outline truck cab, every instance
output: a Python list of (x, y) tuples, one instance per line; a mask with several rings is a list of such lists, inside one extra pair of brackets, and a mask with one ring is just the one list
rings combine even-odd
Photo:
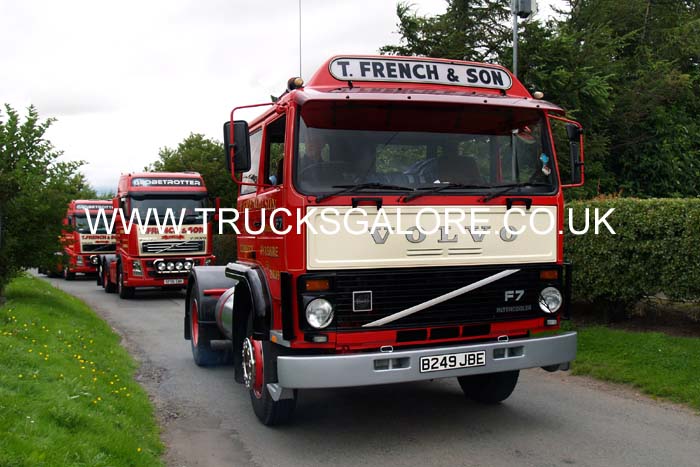
[(207, 224), (204, 211), (208, 205), (208, 194), (203, 178), (196, 172), (146, 172), (125, 174), (120, 177), (117, 193), (111, 204), (118, 214), (114, 224), (117, 241), (116, 254), (103, 256), (100, 265), (101, 283), (107, 293), (117, 292), (124, 299), (133, 298), (136, 288), (147, 287), (159, 287), (165, 289), (182, 289), (186, 287), (189, 272), (193, 267), (212, 264), (216, 258), (212, 255), (212, 241), (211, 216)]
[(63, 222), (64, 227), (62, 231), (61, 240), (63, 247), (63, 260), (61, 264), (63, 276), (66, 280), (74, 280), (76, 273), (89, 274), (96, 274), (100, 255), (114, 253), (116, 248), (116, 238), (114, 234), (108, 233), (105, 225), (97, 216), (102, 209), (108, 217), (112, 215), (112, 201), (100, 200), (72, 200), (69, 204)]
[[(564, 118), (562, 108), (534, 96), (506, 69), (501, 66), (441, 59), (409, 57), (337, 56), (326, 61), (306, 84), (301, 78), (290, 78), (286, 91), (272, 103), (237, 107), (224, 127), (226, 158), (234, 180), (239, 183), (238, 260), (224, 267), (192, 268), (183, 324), (197, 365), (220, 363), (226, 355), (211, 343), (221, 339), (231, 342), (236, 379), (248, 387), (256, 416), (265, 424), (283, 423), (293, 414), (297, 390), (383, 384), (456, 377), (467, 397), (485, 403), (505, 400), (516, 386), (519, 370), (539, 366), (551, 371), (566, 369), (576, 353), (576, 333), (537, 335), (556, 330), (569, 311), (571, 269), (563, 257), (564, 188), (583, 184), (583, 139), (580, 124)], [(569, 150), (558, 152), (551, 132), (554, 121), (566, 128)], [(243, 107), (269, 107), (251, 122), (235, 120), (234, 113)]]

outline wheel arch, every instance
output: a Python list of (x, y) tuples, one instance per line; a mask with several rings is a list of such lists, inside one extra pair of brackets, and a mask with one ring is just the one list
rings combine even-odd
[(243, 300), (247, 298), (249, 301), (250, 313), (252, 320), (252, 330), (254, 338), (263, 341), (268, 341), (270, 337), (270, 333), (272, 322), (272, 301), (267, 280), (262, 270), (256, 263), (232, 262), (225, 267), (225, 273), (228, 278), (236, 280), (236, 293), (233, 300)]

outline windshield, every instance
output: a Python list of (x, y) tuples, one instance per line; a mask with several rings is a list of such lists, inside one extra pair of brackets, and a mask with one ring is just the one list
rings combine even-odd
[[(149, 195), (149, 196), (131, 197), (131, 208), (138, 210), (141, 219), (145, 222), (149, 209), (152, 209), (148, 224), (155, 224), (156, 222), (154, 217), (157, 212), (159, 220), (163, 220), (168, 208), (172, 209), (173, 214), (176, 222), (179, 222), (182, 210), (185, 209), (183, 224), (200, 224), (204, 221), (202, 212), (196, 212), (195, 209), (206, 207), (206, 197), (186, 197), (160, 196)], [(167, 221), (171, 222), (170, 217)]]
[(370, 184), (369, 189), (382, 192), (382, 185), (392, 185), (391, 189), (426, 190), (440, 187), (453, 189), (440, 191), (435, 194), (448, 195), (461, 191), (491, 193), (500, 187), (517, 184), (520, 193), (537, 194), (551, 193), (557, 187), (544, 117), (538, 110), (498, 107), (417, 105), (309, 102), (302, 108), (296, 157), (295, 186), (304, 194), (329, 193), (348, 186)]
[[(82, 215), (75, 215), (75, 227), (78, 232), (82, 234), (88, 233), (92, 233), (90, 228), (90, 224), (86, 216)], [(95, 234), (107, 234), (107, 229), (103, 218), (97, 214), (91, 214), (90, 220), (94, 226), (97, 223)], [(110, 220), (112, 216), (111, 212), (105, 212), (105, 215), (108, 220)]]

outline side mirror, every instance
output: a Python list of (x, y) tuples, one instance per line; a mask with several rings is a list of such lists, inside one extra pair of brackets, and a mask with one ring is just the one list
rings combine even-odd
[(581, 150), (583, 143), (583, 132), (582, 128), (572, 123), (566, 123), (566, 130), (569, 141), (570, 149), (570, 159), (571, 167), (572, 185), (581, 185), (583, 180), (583, 163), (581, 155)]
[(233, 121), (233, 140), (230, 139), (232, 135), (231, 122), (227, 121), (223, 128), (224, 136), (223, 140), (228, 171), (232, 173), (239, 172), (248, 172), (251, 168), (251, 159), (248, 124), (245, 120)]

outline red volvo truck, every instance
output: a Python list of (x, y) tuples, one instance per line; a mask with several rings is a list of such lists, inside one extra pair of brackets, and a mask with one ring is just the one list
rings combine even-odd
[[(208, 224), (204, 224), (204, 212), (200, 210), (208, 207), (208, 194), (204, 181), (200, 174), (193, 172), (174, 173), (164, 172), (127, 173), (120, 177), (117, 193), (111, 204), (118, 214), (114, 224), (117, 242), (116, 254), (102, 256), (100, 263), (100, 282), (107, 293), (117, 292), (122, 299), (132, 298), (137, 287), (156, 287), (182, 289), (187, 285), (188, 274), (192, 267), (213, 264), (211, 216)], [(182, 224), (179, 233), (175, 227), (182, 217)], [(174, 216), (166, 217), (168, 208), (172, 210)], [(142, 220), (143, 229), (139, 227), (137, 218)], [(126, 230), (131, 221), (131, 229)]]
[[(116, 235), (108, 233), (105, 224), (97, 219), (97, 215), (100, 209), (104, 210), (107, 216), (112, 216), (112, 202), (104, 200), (74, 200), (69, 203), (63, 223), (65, 228), (62, 232), (61, 241), (64, 248), (60, 266), (63, 276), (66, 280), (74, 280), (76, 273), (91, 274), (96, 274), (100, 255), (115, 252), (116, 246)], [(92, 225), (86, 214), (86, 209), (91, 217)], [(93, 233), (91, 225), (95, 228)]]
[[(226, 159), (233, 178), (240, 184), (237, 259), (226, 266), (194, 267), (190, 274), (183, 328), (198, 366), (227, 361), (226, 349), (212, 344), (216, 340), (230, 341), (236, 379), (247, 387), (256, 416), (266, 425), (285, 422), (292, 415), (298, 389), (372, 385), (456, 377), (467, 398), (488, 403), (501, 402), (513, 392), (521, 369), (542, 367), (550, 371), (567, 370), (576, 353), (576, 333), (540, 334), (557, 329), (569, 310), (571, 268), (563, 259), (564, 188), (583, 184), (583, 138), (580, 124), (564, 118), (562, 108), (534, 96), (502, 66), (431, 58), (372, 56), (339, 56), (328, 59), (306, 84), (299, 78), (289, 79), (286, 92), (272, 103), (237, 107), (224, 127)], [(233, 118), (238, 108), (269, 107), (250, 123)], [(428, 218), (451, 215), (461, 216), (463, 229), (440, 227)], [(552, 126), (562, 129), (564, 146), (557, 155)]]

